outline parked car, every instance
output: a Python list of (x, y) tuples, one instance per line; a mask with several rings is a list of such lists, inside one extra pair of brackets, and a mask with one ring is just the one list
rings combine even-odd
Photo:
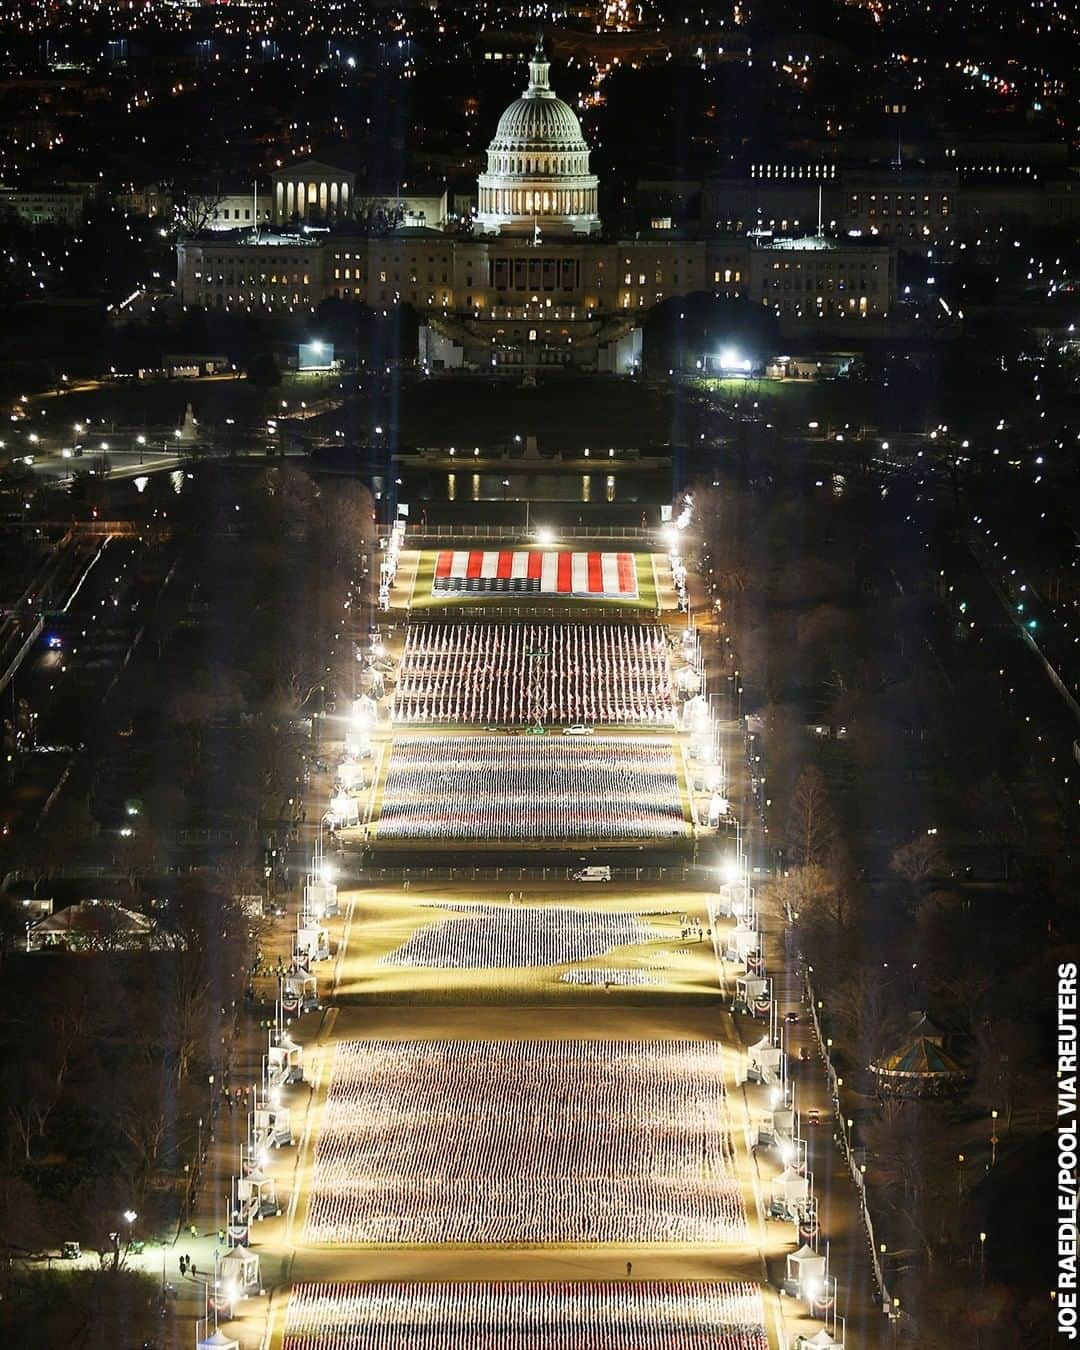
[(588, 736), (593, 734), (593, 728), (582, 724), (574, 724), (563, 729), (563, 734), (571, 736)]

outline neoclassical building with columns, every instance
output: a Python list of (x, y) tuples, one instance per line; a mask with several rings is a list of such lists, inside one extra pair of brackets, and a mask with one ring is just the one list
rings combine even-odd
[(597, 178), (589, 169), (590, 152), (575, 113), (549, 86), (549, 64), (540, 41), (529, 62), (529, 86), (504, 112), (487, 151), (487, 169), (478, 179), (478, 208), (475, 226), (485, 234), (532, 234), (534, 238), (550, 233), (589, 236), (599, 233), (601, 224), (597, 209)]
[(354, 213), (356, 174), (312, 160), (277, 170), (271, 175), (273, 223), (279, 227), (294, 224), (333, 224), (351, 219)]
[(845, 333), (853, 323), (884, 320), (896, 300), (895, 251), (878, 242), (824, 238), (764, 240), (732, 235), (690, 240), (660, 228), (631, 239), (603, 240), (590, 154), (575, 112), (551, 89), (548, 60), (539, 42), (528, 63), (528, 85), (500, 118), (478, 181), (478, 205), (467, 229), (448, 232), (438, 205), (408, 213), (403, 227), (380, 233), (364, 232), (357, 223), (359, 190), (354, 175), (312, 160), (274, 174), (274, 230), (182, 239), (178, 244), (178, 289), (183, 305), (222, 309), (311, 310), (328, 297), (359, 301), (379, 310), (409, 304), (422, 319), (420, 359), (431, 368), (525, 368), (564, 365), (617, 372), (631, 371), (640, 359), (642, 318), (656, 304), (702, 291), (767, 305), (777, 313), (782, 333)]

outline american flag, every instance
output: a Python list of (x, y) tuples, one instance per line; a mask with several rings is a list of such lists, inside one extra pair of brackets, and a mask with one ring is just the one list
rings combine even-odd
[(479, 593), (535, 594), (618, 598), (636, 598), (638, 593), (635, 558), (631, 553), (596, 552), (445, 550), (437, 554), (433, 583), (434, 593), (460, 592)]

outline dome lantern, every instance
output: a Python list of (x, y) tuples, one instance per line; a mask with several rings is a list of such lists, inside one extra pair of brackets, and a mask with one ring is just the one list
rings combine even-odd
[(550, 62), (547, 60), (543, 45), (542, 33), (538, 33), (536, 44), (533, 55), (529, 63), (530, 85), (525, 97), (555, 96), (550, 88), (549, 79)]

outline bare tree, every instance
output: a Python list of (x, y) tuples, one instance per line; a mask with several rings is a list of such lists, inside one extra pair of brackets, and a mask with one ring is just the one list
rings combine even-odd
[(1029, 1096), (1033, 1099), (1039, 1095), (1039, 1078), (1032, 1066), (1037, 1062), (1039, 1038), (1015, 1007), (1010, 1007), (978, 1022), (975, 1027), (975, 1074), (972, 1086), (972, 1099), (988, 1111), (997, 1110), (1006, 1131), (1011, 1130), (1014, 1113), (1019, 1102)]
[(791, 806), (788, 836), (789, 846), (796, 860), (804, 864), (821, 864), (828, 855), (836, 834), (836, 827), (826, 782), (821, 771), (813, 765), (803, 770), (796, 783)]
[(23, 1063), (17, 1074), (13, 1069), (7, 1076), (4, 1093), (9, 1121), (23, 1149), (25, 1162), (31, 1161), (33, 1143), (44, 1136), (48, 1121), (59, 1100), (59, 1094), (55, 1084), (39, 1063), (32, 1060)]
[(892, 1212), (903, 1241), (913, 1241), (927, 1272), (933, 1269), (936, 1257), (944, 1250), (957, 1218), (956, 1189), (951, 1169), (952, 1149), (944, 1111), (938, 1103), (889, 1099), (883, 1103), (880, 1118), (862, 1127), (872, 1160), (871, 1184), (887, 1212)]
[(190, 192), (175, 209), (178, 228), (185, 234), (196, 234), (206, 230), (213, 220), (223, 201), (222, 193), (200, 192)]
[(935, 835), (924, 834), (917, 837), (909, 843), (896, 849), (891, 856), (889, 866), (891, 871), (902, 879), (918, 892), (930, 881), (942, 875), (946, 869), (946, 857)]
[(888, 988), (880, 978), (881, 971), (859, 966), (840, 978), (833, 992), (832, 1001), (837, 1013), (849, 1029), (860, 1062), (865, 1066), (880, 1057), (889, 1047), (900, 1027), (900, 1019)]
[(126, 1099), (116, 1118), (119, 1130), (129, 1147), (136, 1199), (142, 1200), (159, 1167), (168, 1126), (168, 1120), (160, 1084), (140, 1077), (133, 1080)]

